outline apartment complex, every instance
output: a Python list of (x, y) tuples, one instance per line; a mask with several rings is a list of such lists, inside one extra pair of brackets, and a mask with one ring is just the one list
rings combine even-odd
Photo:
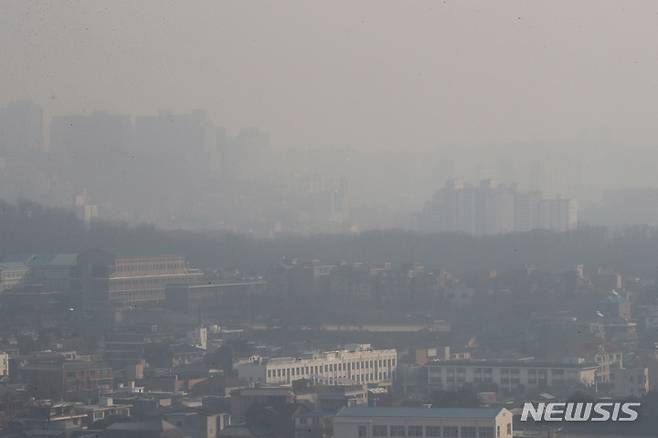
[(183, 285), (192, 284), (198, 284), (203, 281), (204, 275), (200, 270), (188, 268), (185, 257), (174, 255), (138, 256), (119, 256), (103, 251), (96, 250), (81, 254), (79, 260), (84, 303), (90, 307), (100, 307), (108, 305), (117, 306), (126, 306), (163, 303), (165, 299), (165, 290), (168, 285), (177, 284)]
[(247, 361), (236, 365), (239, 377), (251, 383), (261, 383), (283, 385), (288, 385), (297, 380), (306, 379), (329, 385), (355, 384), (390, 384), (395, 376), (397, 364), (397, 352), (393, 349), (386, 349), (382, 350), (372, 349), (369, 344), (357, 344), (343, 350), (317, 353), (309, 353), (297, 358), (289, 357), (283, 357), (267, 359), (255, 357)]
[(394, 408), (378, 407), (347, 407), (338, 412), (333, 425), (334, 438), (408, 437), (480, 438), (511, 438), (513, 434), (512, 413), (505, 409), (469, 408), (448, 408), (444, 409), (422, 408), (410, 408), (398, 407)]
[(576, 228), (578, 221), (578, 207), (575, 200), (558, 197), (545, 200), (541, 192), (533, 191), (528, 192), (520, 191), (513, 185), (497, 184), (491, 180), (482, 180), (479, 185), (467, 184), (458, 180), (452, 180), (436, 193), (420, 214), (419, 223), (421, 230), (431, 232), (456, 232), (477, 235), (487, 235), (511, 232), (520, 232), (541, 229), (556, 231), (566, 231)]
[(428, 365), (428, 384), (432, 389), (443, 390), (454, 390), (466, 387), (490, 386), (495, 385), (501, 390), (511, 391), (523, 388), (540, 388), (564, 385), (583, 385), (589, 388), (595, 384), (598, 367), (596, 364), (572, 363), (555, 363), (531, 361), (517, 361), (458, 360), (452, 361), (438, 362)]

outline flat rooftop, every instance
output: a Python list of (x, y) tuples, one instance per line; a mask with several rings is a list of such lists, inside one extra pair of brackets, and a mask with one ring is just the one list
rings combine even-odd
[(454, 419), (492, 419), (498, 416), (502, 409), (496, 408), (420, 408), (398, 407), (347, 407), (338, 412), (337, 417), (394, 417), (417, 418)]
[(597, 368), (598, 365), (591, 363), (566, 363), (558, 362), (536, 361), (512, 360), (486, 360), (472, 359), (470, 360), (457, 360), (435, 361), (429, 363), (430, 366), (465, 366), (488, 367), (530, 368), (553, 368), (558, 369), (562, 368), (575, 369), (582, 369)]

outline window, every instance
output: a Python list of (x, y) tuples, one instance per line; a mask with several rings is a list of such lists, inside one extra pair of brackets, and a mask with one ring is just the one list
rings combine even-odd
[(413, 426), (408, 426), (407, 430), (409, 438), (410, 437), (422, 437), (423, 435), (423, 428), (422, 426), (412, 425)]
[(458, 438), (459, 436), (459, 428), (455, 426), (447, 426), (443, 428), (443, 436), (447, 438)]
[(511, 436), (512, 434), (512, 425), (513, 424), (509, 423), (507, 425), (507, 434)]
[(439, 426), (427, 426), (425, 430), (426, 437), (434, 438), (435, 437), (441, 437), (441, 427)]
[(501, 435), (500, 426), (497, 426), (497, 438), (500, 438)]
[(363, 438), (367, 437), (367, 426), (361, 425), (359, 425), (358, 428), (358, 436), (359, 438)]
[(390, 436), (393, 437), (405, 437), (406, 435), (404, 426), (391, 426), (390, 429)]
[(461, 438), (477, 438), (477, 431), (475, 427), (462, 427), (461, 430)]
[(388, 435), (388, 427), (385, 425), (373, 425), (373, 430), (372, 428), (373, 433), (373, 437), (387, 437)]
[(491, 427), (481, 427), (479, 428), (478, 429), (478, 434), (479, 438), (494, 438), (493, 428)]

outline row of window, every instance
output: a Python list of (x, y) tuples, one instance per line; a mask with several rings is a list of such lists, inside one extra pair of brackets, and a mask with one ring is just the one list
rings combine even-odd
[(28, 271), (0, 271), (0, 278), (3, 280), (9, 280), (22, 279)]
[(165, 272), (184, 271), (186, 266), (184, 262), (176, 261), (175, 262), (163, 263), (155, 263), (151, 262), (141, 263), (119, 263), (115, 265), (114, 272), (120, 273), (129, 272)]
[(316, 375), (321, 375), (325, 373), (330, 373), (344, 371), (350, 371), (362, 369), (370, 369), (378, 367), (395, 367), (395, 359), (381, 359), (377, 360), (373, 360), (356, 362), (352, 362), (344, 364), (340, 363), (336, 364), (328, 364), (317, 366), (312, 366), (296, 367), (280, 369), (267, 369), (267, 377), (274, 377), (297, 376), (313, 374)]
[[(437, 374), (441, 372), (441, 370), (445, 370), (447, 374), (466, 374), (466, 367), (446, 367), (444, 368), (438, 368), (433, 371)], [(521, 370), (518, 368), (500, 368), (500, 375), (517, 375), (521, 374)], [(489, 375), (493, 374), (493, 368), (474, 368), (472, 372), (476, 375), (482, 374)], [(527, 369), (527, 375), (547, 375), (549, 371), (548, 369)], [(565, 369), (551, 369), (550, 372), (552, 376), (560, 376), (565, 375)], [(576, 372), (572, 373), (576, 375)]]
[[(456, 426), (431, 426), (411, 425), (407, 426), (401, 425), (372, 425), (372, 435), (368, 435), (368, 426), (361, 424), (358, 428), (357, 438), (365, 438), (370, 436), (379, 438), (384, 437), (419, 437), (442, 438), (494, 438), (494, 427)], [(512, 430), (512, 426), (510, 422), (507, 426), (507, 434), (511, 436)], [(500, 437), (500, 426), (496, 431), (496, 436)]]
[[(328, 378), (324, 378), (316, 379), (317, 383), (324, 384), (333, 385), (338, 383), (341, 379), (350, 379), (355, 382), (358, 383), (375, 382), (376, 380), (377, 374), (370, 373), (370, 374), (359, 375), (343, 376), (339, 376), (335, 378), (332, 377)], [(394, 375), (394, 372), (388, 373), (384, 372), (378, 374), (378, 381), (393, 379)]]

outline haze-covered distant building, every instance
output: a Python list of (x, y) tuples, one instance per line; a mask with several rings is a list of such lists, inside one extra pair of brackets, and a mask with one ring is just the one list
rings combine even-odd
[(198, 284), (203, 281), (204, 275), (200, 270), (189, 268), (184, 257), (175, 255), (135, 256), (120, 256), (105, 251), (95, 250), (81, 254), (79, 258), (83, 301), (86, 306), (96, 308), (109, 305), (114, 306), (129, 306), (155, 304), (165, 302), (165, 290), (168, 285), (175, 285)]
[(97, 199), (107, 199), (111, 197), (116, 201), (122, 193), (130, 170), (128, 167), (129, 157), (134, 156), (132, 145), (133, 125), (130, 116), (97, 111), (89, 115), (78, 115), (56, 116), (52, 118), (50, 129), (50, 154), (57, 177), (55, 184), (62, 190), (70, 191), (67, 195), (70, 200), (74, 194), (86, 189)]
[(522, 388), (543, 388), (555, 386), (577, 387), (575, 386), (591, 387), (595, 384), (597, 372), (599, 368), (597, 364), (529, 361), (463, 360), (436, 362), (428, 366), (428, 386), (435, 390), (459, 390), (467, 387), (488, 386), (495, 386), (501, 390), (512, 391)]
[(17, 101), (9, 103), (6, 107), (0, 109), (0, 157), (11, 159), (19, 159), (34, 158), (36, 153), (44, 152), (44, 120), (43, 109), (38, 105), (29, 101)]
[(558, 197), (553, 199), (545, 199), (540, 192), (533, 191), (529, 192), (518, 191), (515, 185), (496, 184), (493, 180), (482, 180), (479, 185), (468, 184), (458, 180), (451, 180), (441, 189), (437, 191), (421, 212), (419, 216), (419, 228), (426, 232), (443, 232), (464, 233), (474, 235), (490, 235), (502, 233), (519, 232), (542, 229), (560, 232), (575, 229), (578, 224), (578, 207), (575, 200)]

